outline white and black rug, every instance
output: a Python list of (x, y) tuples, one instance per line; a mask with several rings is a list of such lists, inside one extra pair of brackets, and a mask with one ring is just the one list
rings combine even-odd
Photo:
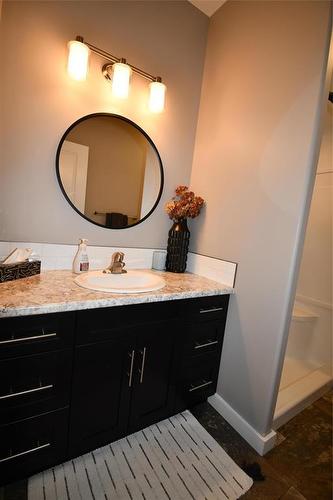
[(28, 489), (28, 500), (111, 500), (115, 499), (128, 500), (197, 500), (238, 499), (253, 485), (252, 479), (245, 474), (201, 425), (188, 410), (113, 443), (29, 478)]

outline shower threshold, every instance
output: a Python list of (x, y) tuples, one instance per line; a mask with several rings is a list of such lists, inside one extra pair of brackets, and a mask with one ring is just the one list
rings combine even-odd
[(290, 358), (286, 358), (281, 381), (273, 422), (273, 429), (276, 430), (312, 403), (321, 397), (333, 384), (332, 377), (326, 367), (317, 367), (311, 363)]

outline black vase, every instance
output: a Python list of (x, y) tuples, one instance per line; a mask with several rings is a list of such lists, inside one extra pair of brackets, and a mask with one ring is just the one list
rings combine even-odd
[(186, 268), (186, 264), (189, 244), (190, 232), (187, 226), (187, 219), (182, 219), (174, 223), (168, 234), (167, 256), (166, 259), (166, 271), (181, 273), (185, 272)]

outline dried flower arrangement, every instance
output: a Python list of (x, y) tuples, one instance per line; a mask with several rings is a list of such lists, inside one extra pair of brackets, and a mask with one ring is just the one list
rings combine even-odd
[(179, 185), (175, 191), (176, 195), (171, 200), (166, 203), (165, 208), (166, 212), (173, 221), (179, 221), (183, 219), (190, 218), (194, 218), (198, 216), (204, 204), (204, 199), (199, 196), (196, 196), (193, 191), (189, 191), (188, 186)]

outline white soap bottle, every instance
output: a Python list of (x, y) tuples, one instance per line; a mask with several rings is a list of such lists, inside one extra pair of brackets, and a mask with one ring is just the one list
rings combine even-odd
[(73, 263), (73, 272), (77, 274), (79, 274), (83, 272), (87, 272), (89, 269), (89, 260), (87, 252), (87, 246), (88, 240), (86, 239), (80, 239), (79, 242), (78, 250), (74, 258)]

